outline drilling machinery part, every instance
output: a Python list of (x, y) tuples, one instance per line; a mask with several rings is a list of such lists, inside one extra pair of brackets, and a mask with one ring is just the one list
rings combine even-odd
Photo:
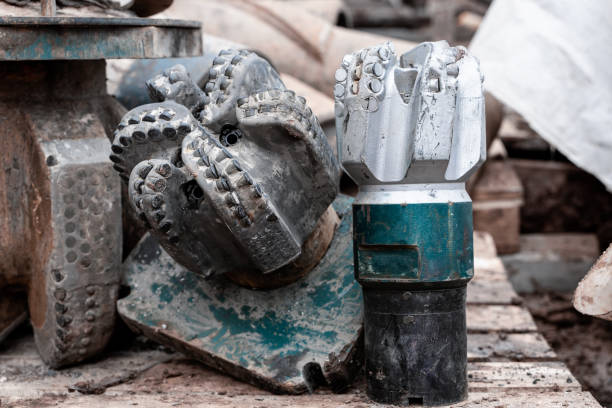
[[(37, 348), (43, 361), (53, 368), (76, 363), (98, 354), (105, 346), (113, 331), (120, 276), (122, 232), (121, 217), (121, 183), (109, 160), (111, 127), (125, 111), (106, 91), (105, 58), (168, 57), (178, 51), (183, 56), (201, 53), (201, 36), (199, 23), (106, 18), (38, 17), (1, 17), (0, 22), (0, 72), (5, 79), (0, 86), (0, 112), (3, 119), (0, 138), (2, 145), (0, 183), (0, 299), (9, 296), (16, 287), (27, 293), (27, 302)], [(3, 323), (0, 329), (1, 338), (16, 325)], [(10, 305), (16, 309), (23, 306), (17, 299)], [(16, 313), (17, 319), (22, 319), (23, 313)]]
[(277, 72), (261, 57), (245, 50), (222, 50), (212, 62), (206, 84), (201, 90), (180, 65), (171, 68), (147, 82), (152, 97), (159, 102), (135, 108), (125, 115), (115, 133), (111, 159), (120, 175), (128, 184), (130, 201), (142, 220), (165, 249), (176, 261), (190, 270), (206, 276), (225, 273), (236, 282), (251, 287), (268, 287), (281, 286), (302, 276), (315, 265), (325, 252), (333, 236), (335, 214), (330, 206), (338, 191), (339, 167), (316, 118), (302, 97), (285, 88)]
[[(151, 232), (138, 243), (125, 262), (125, 278), (131, 294), (118, 302), (118, 313), (131, 328), (237, 378), (279, 393), (302, 393), (324, 383), (337, 390), (347, 387), (361, 362), (357, 356), (362, 322), (361, 291), (353, 276), (350, 199), (337, 196), (339, 167), (325, 136), (305, 100), (284, 87), (277, 72), (263, 59), (249, 51), (223, 50), (211, 62), (206, 83), (200, 89), (181, 66), (172, 67), (148, 82), (151, 96), (160, 102), (135, 108), (125, 116), (114, 136), (112, 161), (128, 185), (130, 201)], [(256, 291), (252, 287), (275, 290)]]
[(348, 174), (359, 186), (359, 192), (353, 204), (353, 223), (355, 274), (364, 291), (365, 364), (368, 396), (379, 402), (405, 404), (419, 401), (427, 405), (444, 405), (467, 398), (465, 297), (466, 285), (473, 275), (472, 211), (470, 198), (465, 190), (465, 181), (485, 159), (484, 99), (478, 61), (462, 47), (453, 48), (443, 41), (423, 44), (397, 58), (391, 43), (361, 50), (345, 57), (335, 75), (336, 122), (339, 160)]
[(303, 279), (273, 290), (253, 290), (237, 285), (222, 275), (208, 279), (181, 266), (168, 254), (150, 234), (145, 235), (125, 261), (125, 281), (131, 289), (130, 295), (117, 301), (118, 314), (132, 329), (170, 348), (181, 352), (235, 378), (276, 393), (300, 394), (324, 385), (337, 392), (349, 386), (362, 364), (362, 292), (353, 275), (353, 255), (351, 237), (351, 201), (345, 196), (339, 196), (332, 205), (341, 218), (328, 250), (319, 263)]

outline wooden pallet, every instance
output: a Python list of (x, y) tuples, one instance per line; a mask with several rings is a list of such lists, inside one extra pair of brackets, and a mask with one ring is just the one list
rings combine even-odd
[[(0, 351), (0, 407), (114, 407), (137, 406), (150, 408), (174, 406), (223, 407), (337, 407), (364, 408), (374, 406), (364, 393), (365, 385), (362, 378), (346, 394), (333, 394), (325, 390), (318, 390), (315, 394), (298, 396), (284, 396), (274, 395), (216, 372), (179, 354), (156, 350), (131, 350), (110, 352), (95, 362), (57, 371), (47, 369), (37, 356), (33, 340), (27, 336), (16, 341), (8, 340)], [(475, 279), (469, 284), (467, 302), (469, 399), (453, 407), (509, 408), (546, 407), (601, 407), (590, 393), (582, 391), (581, 386), (539, 333), (529, 312), (520, 303), (520, 299), (508, 281), (502, 264), (495, 252), (494, 242), (487, 233), (475, 233)], [(83, 394), (75, 389), (103, 392), (91, 395)]]

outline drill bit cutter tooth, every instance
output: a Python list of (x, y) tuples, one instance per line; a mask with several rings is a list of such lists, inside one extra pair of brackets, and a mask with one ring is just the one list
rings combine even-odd
[[(405, 87), (401, 72), (395, 72), (397, 58), (390, 43), (380, 47), (368, 48), (343, 58), (342, 64), (335, 74), (336, 83), (334, 92), (336, 103), (338, 154), (340, 160), (347, 171), (360, 185), (370, 180), (385, 180), (387, 175), (391, 176), (391, 182), (403, 178), (409, 166), (412, 154), (413, 144), (410, 139), (412, 129), (408, 128), (410, 121), (391, 121), (397, 117), (405, 117), (410, 111), (410, 104), (403, 101), (401, 91), (394, 83), (399, 81)], [(379, 129), (385, 129), (385, 137), (379, 139), (378, 134)]]
[(451, 47), (443, 41), (423, 44), (397, 58), (390, 43), (346, 55), (336, 73), (335, 95), (338, 154), (343, 168), (359, 186), (359, 192), (353, 204), (355, 276), (364, 289), (366, 368), (369, 396), (380, 402), (405, 404), (417, 398), (427, 405), (449, 404), (464, 399), (467, 394), (466, 359), (465, 286), (473, 274), (472, 219), (471, 201), (465, 190), (464, 182), (485, 159), (484, 97), (478, 61), (462, 47)]
[[(129, 192), (132, 205), (166, 250), (180, 263), (189, 269), (207, 276), (217, 273), (228, 273), (233, 279), (251, 286), (267, 285), (261, 274), (276, 272), (298, 276), (306, 270), (290, 267), (298, 260), (309, 237), (323, 225), (319, 222), (338, 193), (338, 166), (319, 124), (304, 99), (285, 89), (278, 73), (261, 57), (246, 51), (224, 50), (214, 59), (203, 91), (191, 80), (183, 67), (173, 67), (147, 83), (152, 97), (165, 101), (139, 107), (126, 114), (115, 135), (112, 159), (123, 178), (129, 180)], [(326, 248), (329, 242), (320, 244)]]

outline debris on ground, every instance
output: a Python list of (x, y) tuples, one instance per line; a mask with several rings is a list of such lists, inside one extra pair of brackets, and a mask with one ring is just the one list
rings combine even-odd
[(583, 386), (584, 390), (590, 391), (593, 395), (603, 406), (612, 407), (612, 322), (581, 314), (575, 310), (572, 304), (573, 293), (569, 292), (538, 292), (523, 295), (524, 303), (533, 315), (539, 331), (551, 345), (560, 360), (564, 362)]

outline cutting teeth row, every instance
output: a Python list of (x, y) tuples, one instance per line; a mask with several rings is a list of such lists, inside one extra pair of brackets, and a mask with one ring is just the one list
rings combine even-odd
[[(288, 90), (280, 90), (276, 89), (257, 93), (245, 98), (238, 99), (237, 103), (239, 111), (239, 115), (244, 119), (248, 119), (254, 117), (271, 116), (276, 115), (279, 119), (279, 125), (284, 121), (289, 121), (300, 130), (303, 134), (315, 139), (323, 136), (323, 132), (316, 117), (308, 106), (304, 97), (300, 96), (296, 96), (295, 92)], [(302, 135), (292, 132), (292, 135), (299, 137)]]
[[(300, 247), (260, 185), (256, 183), (252, 176), (235, 157), (227, 154), (222, 145), (212, 137), (195, 137), (190, 141), (184, 140), (182, 154), (186, 167), (192, 169), (199, 184), (208, 193), (213, 202), (224, 211), (218, 211), (222, 217), (227, 217), (224, 221), (234, 232), (256, 266), (263, 271), (272, 271), (284, 264), (278, 265), (279, 260), (297, 257), (300, 252)], [(256, 223), (259, 228), (252, 228)], [(262, 246), (262, 239), (267, 243)]]
[[(72, 349), (76, 351), (81, 358), (86, 355), (91, 353), (91, 347), (92, 343), (91, 339), (93, 332), (93, 323), (96, 319), (97, 311), (100, 305), (100, 299), (96, 299), (96, 289), (100, 289), (94, 285), (90, 285), (85, 288), (85, 292), (88, 297), (81, 304), (81, 308), (76, 307), (75, 310), (70, 310), (69, 303), (76, 303), (73, 299), (78, 295), (74, 292), (67, 295), (67, 291), (60, 287), (56, 288), (53, 293), (56, 300), (55, 307), (56, 327), (54, 339), (54, 345), (60, 352), (65, 353)], [(85, 324), (80, 324), (81, 327), (70, 327), (73, 320), (70, 312), (79, 312), (84, 314), (81, 316), (75, 316), (80, 320), (86, 320)], [(79, 291), (84, 290), (80, 287)]]
[[(132, 180), (131, 193), (132, 204), (136, 209), (140, 218), (148, 228), (153, 228), (167, 235), (170, 243), (176, 243), (180, 240), (178, 234), (172, 234), (173, 221), (167, 218), (167, 214), (164, 193), (168, 185), (169, 179), (173, 174), (172, 165), (168, 162), (157, 160), (153, 161), (145, 161), (138, 164), (134, 169)], [(148, 213), (153, 224), (152, 225), (144, 212)]]
[(387, 43), (380, 46), (365, 48), (352, 54), (345, 55), (340, 66), (335, 73), (335, 79), (336, 83), (334, 87), (335, 111), (336, 116), (340, 117), (345, 114), (345, 105), (347, 97), (356, 101), (362, 109), (371, 112), (377, 111), (383, 98), (384, 80), (390, 65), (394, 63), (395, 55), (392, 44)]
[(214, 60), (209, 72), (208, 80), (204, 85), (203, 89), (207, 97), (204, 110), (209, 103), (219, 105), (226, 101), (229, 96), (231, 86), (235, 72), (242, 60), (249, 56), (251, 52), (244, 50), (222, 50)]
[[(219, 209), (218, 213), (229, 228), (233, 231), (255, 265), (263, 271), (270, 271), (279, 267), (278, 261), (299, 255), (300, 247), (278, 214), (276, 209), (259, 184), (257, 184), (249, 172), (238, 159), (231, 154), (214, 136), (203, 137), (190, 135), (183, 143), (182, 157), (186, 167), (190, 169), (196, 180), (214, 206)], [(261, 245), (262, 239), (266, 239), (266, 245)], [(257, 228), (252, 228), (257, 224)]]
[(334, 88), (334, 96), (336, 100), (341, 100), (350, 94), (357, 95), (362, 89), (364, 94), (379, 95), (384, 87), (383, 81), (389, 64), (394, 54), (392, 47), (389, 43), (380, 46), (363, 49), (353, 54), (346, 55), (343, 59), (341, 66), (335, 73), (336, 84)]
[(109, 158), (113, 163), (113, 168), (118, 171), (121, 178), (127, 181), (133, 167), (156, 150), (164, 150), (164, 147), (178, 147), (185, 136), (194, 130), (194, 126), (190, 121), (178, 119), (175, 110), (164, 106), (160, 106), (154, 109), (135, 112), (119, 124), (114, 134), (114, 140), (111, 147), (112, 153)]
[(222, 196), (224, 202), (235, 217), (239, 218), (241, 226), (248, 227), (252, 225), (252, 220), (245, 206), (244, 201), (258, 200), (263, 199), (258, 207), (267, 208), (266, 202), (263, 191), (260, 185), (254, 183), (253, 179), (240, 163), (219, 141), (212, 137), (206, 138), (196, 138), (187, 145), (183, 153), (191, 156), (197, 160), (198, 172), (203, 175), (206, 182), (210, 184), (214, 184), (213, 188)]

